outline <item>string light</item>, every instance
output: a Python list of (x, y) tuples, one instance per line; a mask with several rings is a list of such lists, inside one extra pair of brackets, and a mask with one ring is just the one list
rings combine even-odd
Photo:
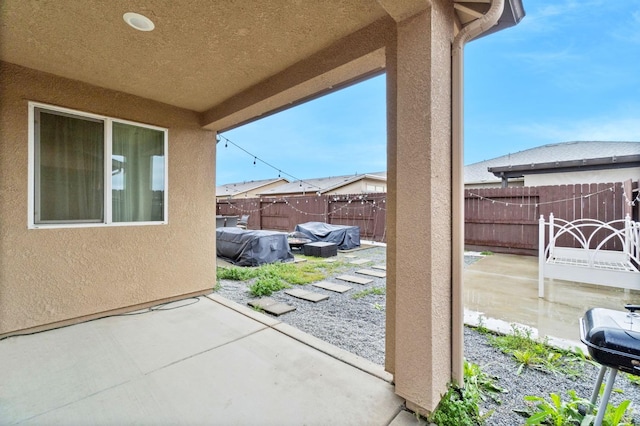
[(625, 199), (626, 204), (629, 206), (635, 207), (636, 205), (636, 203), (640, 202), (640, 188), (636, 191), (638, 191), (638, 195), (632, 200), (630, 200), (627, 196), (626, 191), (624, 191), (624, 186), (622, 186), (623, 191), (623, 195)]
[[(302, 210), (295, 206), (300, 204), (300, 200), (296, 199), (294, 204), (293, 200), (285, 198), (271, 200), (269, 203), (262, 207), (253, 209), (249, 209), (237, 205), (231, 202), (231, 198), (227, 200), (227, 205), (232, 209), (240, 213), (248, 214), (261, 212), (279, 202), (284, 204), (301, 214), (312, 216), (329, 216), (344, 212), (347, 214), (349, 210), (358, 209), (363, 209), (367, 205), (371, 206), (373, 211), (386, 211), (386, 209), (381, 206), (380, 203), (385, 204), (387, 199), (381, 199), (377, 205), (375, 200), (372, 201), (364, 199), (360, 196), (352, 199), (348, 197), (341, 199), (336, 198), (327, 200), (330, 204), (339, 201), (344, 201), (345, 203), (341, 206), (326, 213), (315, 213)], [(361, 200), (360, 206), (353, 204), (352, 201), (357, 199)], [(266, 203), (261, 198), (260, 203)], [(244, 200), (239, 203), (245, 204)], [(304, 201), (308, 204), (309, 200)], [(295, 199), (299, 197), (291, 197)]]
[[(587, 199), (592, 196), (605, 192), (609, 191), (613, 192), (616, 187), (612, 186), (592, 193), (575, 197), (558, 200), (554, 200), (550, 201), (534, 203), (520, 203), (519, 206), (522, 207), (528, 207), (533, 206), (537, 207), (541, 205), (548, 205), (557, 203), (573, 201), (581, 199)], [(491, 201), (492, 204), (498, 203), (507, 206), (515, 203), (511, 202), (511, 203), (482, 196), (476, 193), (469, 192), (470, 197), (476, 197), (482, 200)], [(623, 190), (623, 193), (626, 199), (629, 203), (629, 201), (626, 195)], [(640, 201), (640, 193), (636, 199), (636, 200)]]
[[(300, 181), (300, 185), (301, 187), (303, 182), (310, 187), (314, 187), (318, 189), (318, 190), (322, 190), (323, 188), (319, 186), (302, 180), (296, 177), (289, 173), (283, 171), (279, 168), (266, 161), (252, 153), (248, 151), (234, 142), (228, 138), (222, 135), (217, 136), (225, 140), (225, 148), (229, 143), (255, 159), (253, 161), (254, 167), (258, 161), (273, 169), (278, 171), (278, 177), (281, 177), (283, 174), (289, 177), (294, 181)], [(221, 139), (217, 139), (218, 141)]]

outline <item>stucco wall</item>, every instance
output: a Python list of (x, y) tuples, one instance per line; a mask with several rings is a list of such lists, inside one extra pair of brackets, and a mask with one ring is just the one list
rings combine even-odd
[[(215, 285), (215, 137), (213, 133), (201, 129), (195, 113), (136, 97), (95, 87), (5, 63), (0, 63), (0, 246), (0, 334), (34, 327), (210, 289)], [(158, 226), (130, 226), (65, 229), (27, 229), (28, 101), (36, 101), (168, 128), (169, 224)]]
[(371, 179), (362, 179), (352, 183), (335, 189), (327, 193), (329, 195), (343, 195), (352, 194), (369, 193), (373, 193), (373, 191), (367, 191), (367, 184), (378, 186), (381, 186), (386, 189), (387, 185), (386, 181), (375, 180)]
[(606, 183), (611, 182), (622, 182), (630, 179), (637, 180), (640, 175), (640, 167), (626, 168), (607, 170), (601, 170), (572, 172), (543, 174), (535, 175), (529, 175), (525, 176), (525, 186), (537, 186), (575, 184)]

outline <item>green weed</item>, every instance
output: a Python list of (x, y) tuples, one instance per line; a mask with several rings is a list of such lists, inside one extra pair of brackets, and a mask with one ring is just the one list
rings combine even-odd
[(464, 388), (460, 388), (452, 384), (441, 400), (438, 406), (429, 418), (430, 421), (440, 426), (475, 426), (484, 424), (487, 417), (492, 413), (481, 414), (479, 408), (481, 401), (485, 401), (488, 395), (495, 401), (499, 402), (497, 395), (505, 391), (495, 384), (495, 378), (483, 372), (478, 365), (465, 361), (464, 368)]
[(279, 278), (271, 276), (264, 276), (258, 278), (249, 288), (250, 293), (256, 297), (269, 296), (273, 293), (280, 290), (291, 287)]
[(360, 291), (355, 293), (350, 296), (354, 299), (359, 299), (369, 295), (385, 295), (386, 291), (387, 290), (383, 287), (372, 287)]
[(512, 333), (503, 335), (489, 335), (488, 338), (490, 344), (506, 354), (513, 356), (518, 364), (518, 375), (526, 368), (532, 368), (547, 372), (565, 374), (571, 376), (579, 376), (582, 372), (581, 364), (585, 361), (585, 356), (580, 352), (576, 353), (569, 351), (554, 348), (549, 345), (547, 339), (534, 339), (531, 334), (531, 330), (512, 325)]
[[(567, 391), (570, 400), (564, 401), (557, 393), (551, 393), (549, 400), (538, 396), (527, 396), (523, 399), (528, 402), (528, 409), (523, 413), (527, 418), (526, 425), (555, 425), (559, 426), (568, 425), (576, 425), (585, 426), (592, 425), (597, 414), (596, 408), (591, 405), (589, 400), (584, 398), (580, 398), (574, 390)], [(623, 426), (632, 425), (631, 420), (627, 412), (630, 404), (630, 400), (625, 400), (617, 406), (610, 404), (607, 405), (602, 424), (606, 426)], [(589, 414), (585, 413), (589, 410)]]
[(627, 373), (625, 375), (630, 382), (635, 385), (640, 386), (640, 376), (634, 375)]
[(245, 281), (256, 277), (259, 271), (255, 268), (234, 267), (228, 267), (230, 268), (217, 267), (216, 272), (217, 278), (222, 279), (232, 280), (239, 281)]

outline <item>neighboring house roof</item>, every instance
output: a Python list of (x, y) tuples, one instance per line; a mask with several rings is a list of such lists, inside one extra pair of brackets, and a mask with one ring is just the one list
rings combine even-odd
[(268, 179), (262, 180), (248, 181), (236, 183), (230, 183), (222, 185), (216, 187), (216, 197), (235, 196), (257, 190), (262, 187), (263, 187), (279, 182), (288, 182), (288, 180), (284, 178), (276, 178), (274, 179)]
[(324, 193), (332, 191), (338, 188), (366, 178), (366, 179), (377, 180), (386, 182), (387, 172), (377, 172), (371, 173), (318, 178), (301, 180), (292, 182), (273, 188), (259, 194), (265, 196), (305, 193)]
[[(500, 178), (495, 176), (488, 168), (501, 169), (511, 166), (520, 170), (535, 168), (541, 164), (558, 163), (569, 164), (566, 162), (580, 161), (584, 160), (586, 166), (590, 160), (606, 158), (636, 156), (640, 153), (640, 142), (575, 141), (562, 143), (550, 144), (502, 156), (496, 158), (475, 163), (465, 166), (464, 175), (464, 184), (493, 183), (501, 182)], [(614, 166), (615, 161), (611, 161)]]

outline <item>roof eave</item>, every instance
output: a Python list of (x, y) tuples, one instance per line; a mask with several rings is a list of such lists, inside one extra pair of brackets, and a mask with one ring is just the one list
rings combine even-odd
[(515, 26), (525, 17), (526, 13), (524, 9), (522, 0), (505, 0), (504, 10), (496, 25), (469, 41), (475, 40), (508, 28)]
[(492, 173), (497, 177), (505, 177), (509, 178), (522, 177), (526, 174), (529, 175), (535, 174), (598, 170), (627, 168), (640, 166), (640, 155), (628, 155), (624, 156), (616, 156), (577, 160), (573, 160), (542, 163), (536, 163), (510, 166), (492, 167), (488, 167), (488, 171)]

